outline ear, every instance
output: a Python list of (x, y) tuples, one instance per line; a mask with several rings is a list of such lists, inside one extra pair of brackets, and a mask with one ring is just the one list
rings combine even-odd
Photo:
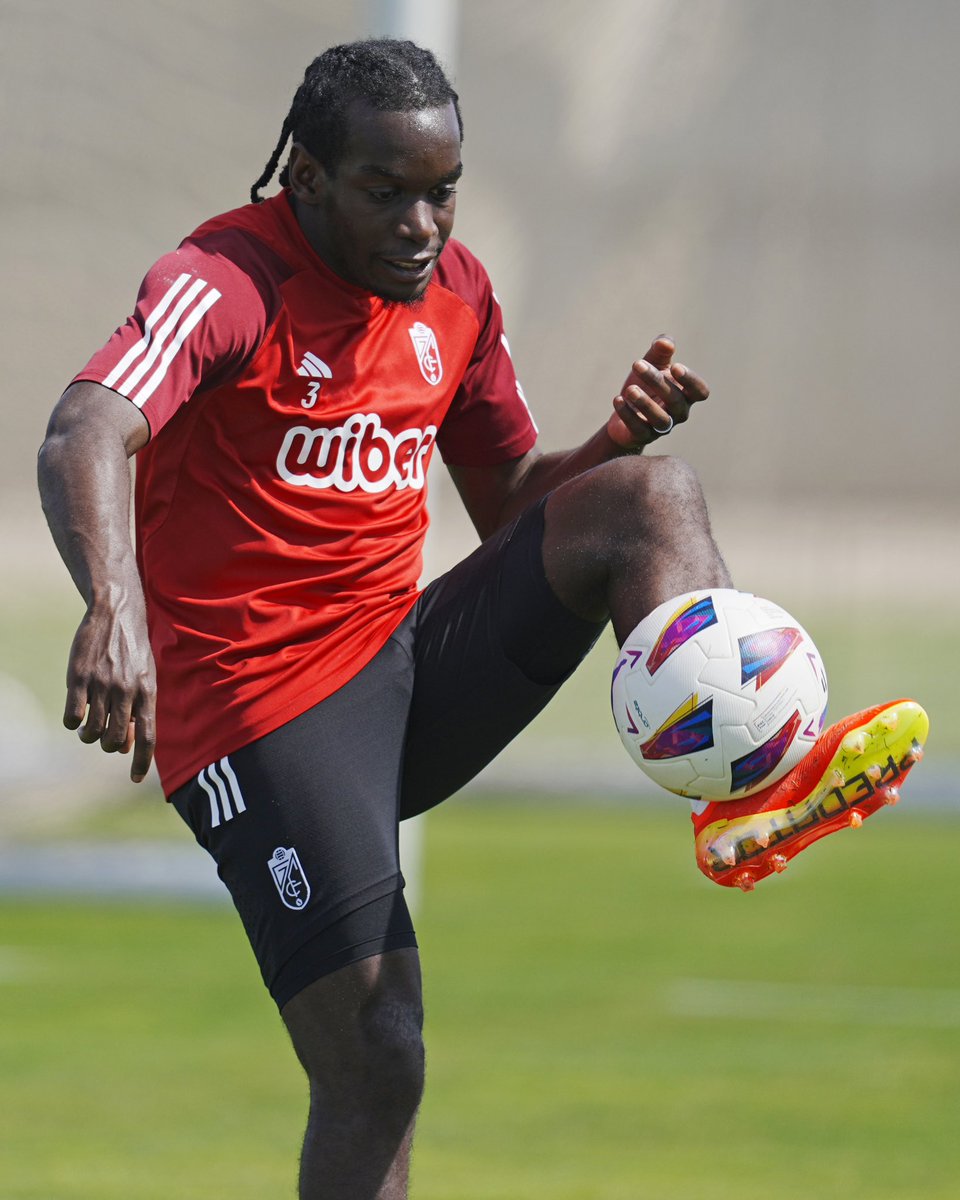
[(318, 160), (300, 143), (294, 141), (288, 163), (288, 173), (289, 185), (295, 197), (305, 204), (314, 205), (320, 204), (325, 195), (328, 181), (326, 172)]

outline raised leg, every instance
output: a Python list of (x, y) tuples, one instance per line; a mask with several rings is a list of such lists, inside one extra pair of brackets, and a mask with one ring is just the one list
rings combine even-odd
[(557, 596), (572, 612), (594, 621), (610, 616), (619, 644), (656, 605), (673, 596), (699, 588), (731, 586), (729, 574), (713, 538), (704, 497), (694, 470), (680, 460), (669, 456), (628, 456), (606, 463), (557, 488), (547, 503), (543, 555), (546, 576)]

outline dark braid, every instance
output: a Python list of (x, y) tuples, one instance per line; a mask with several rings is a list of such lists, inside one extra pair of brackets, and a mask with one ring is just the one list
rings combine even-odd
[(291, 120), (289, 114), (283, 123), (279, 140), (261, 175), (251, 188), (250, 197), (253, 203), (260, 203), (262, 198), (259, 194), (260, 188), (267, 185), (274, 175), (276, 168), (290, 135), (291, 129)]
[[(432, 53), (408, 41), (389, 39), (370, 39), (331, 47), (313, 61), (307, 69), (282, 126), (280, 138), (264, 170), (251, 189), (251, 202), (261, 202), (260, 190), (271, 181), (289, 138), (299, 143), (319, 160), (329, 175), (334, 175), (342, 155), (346, 136), (346, 111), (357, 99), (382, 112), (404, 112), (442, 106), (453, 101), (462, 139), (463, 129), (458, 96)], [(281, 186), (288, 185), (288, 166), (283, 167), (279, 179)]]

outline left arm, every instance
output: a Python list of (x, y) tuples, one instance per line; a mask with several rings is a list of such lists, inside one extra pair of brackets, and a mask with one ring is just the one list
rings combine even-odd
[(673, 363), (674, 343), (667, 337), (656, 338), (644, 358), (635, 362), (619, 394), (613, 399), (613, 411), (604, 426), (576, 449), (542, 454), (535, 447), (520, 458), (491, 467), (450, 467), (450, 473), (476, 529), (483, 540), (520, 513), (524, 508), (562, 483), (614, 458), (640, 452), (660, 435), (656, 432), (687, 420), (692, 405), (707, 398), (709, 390), (700, 378), (679, 364)]

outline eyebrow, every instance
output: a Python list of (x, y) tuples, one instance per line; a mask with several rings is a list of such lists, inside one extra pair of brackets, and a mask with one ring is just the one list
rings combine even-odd
[[(358, 173), (374, 175), (387, 180), (400, 183), (404, 182), (405, 176), (391, 171), (384, 167), (373, 164), (363, 164), (358, 169)], [(439, 178), (437, 183), (456, 182), (463, 174), (463, 163), (458, 163), (457, 167)]]

